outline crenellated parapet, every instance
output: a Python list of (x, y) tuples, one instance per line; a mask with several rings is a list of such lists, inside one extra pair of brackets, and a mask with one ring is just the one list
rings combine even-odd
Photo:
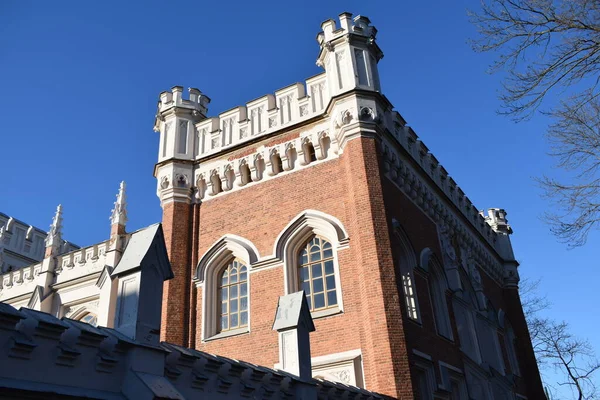
[[(329, 100), (326, 90), (324, 73), (306, 80), (305, 84), (297, 83), (251, 101), (245, 105), (233, 108), (220, 114), (216, 117), (203, 118), (202, 110), (192, 107), (197, 105), (189, 99), (180, 102), (181, 106), (176, 106), (171, 99), (180, 93), (178, 86), (175, 93), (166, 98), (163, 91), (159, 105), (159, 114), (162, 119), (157, 118), (155, 128), (161, 132), (161, 147), (159, 151), (159, 161), (171, 158), (190, 160), (200, 159), (220, 152), (309, 119), (324, 112)], [(184, 114), (179, 118), (168, 118), (177, 114), (173, 109), (183, 106), (190, 114)], [(193, 111), (200, 113), (194, 117)], [(168, 104), (163, 102), (169, 100)]]
[[(56, 256), (53, 284), (64, 282), (101, 271), (107, 265), (106, 254), (109, 248), (110, 241), (108, 240), (96, 244)], [(10, 299), (33, 292), (34, 288), (38, 285), (43, 285), (43, 283), (39, 278), (40, 274), (44, 271), (44, 263), (40, 262), (23, 268), (5, 273), (0, 276), (0, 301)]]
[[(389, 134), (382, 138), (381, 149), (383, 156), (383, 166), (385, 175), (435, 221), (442, 231), (449, 232), (459, 240), (459, 245), (468, 251), (471, 257), (495, 279), (502, 283), (506, 261), (515, 263), (508, 235), (513, 232), (506, 222), (506, 211), (499, 209), (490, 209), (487, 216), (474, 205), (417, 135), (398, 113), (394, 111), (385, 118), (385, 128)], [(484, 243), (488, 245), (496, 251), (490, 252)]]

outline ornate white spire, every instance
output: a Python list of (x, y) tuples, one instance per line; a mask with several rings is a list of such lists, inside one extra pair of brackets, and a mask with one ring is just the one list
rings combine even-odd
[(0, 227), (0, 273), (3, 272), (4, 260), (4, 247), (5, 249), (4, 241), (6, 229), (5, 226), (1, 226), (3, 227)]
[(114, 203), (114, 207), (110, 216), (111, 224), (116, 224), (120, 225), (125, 226), (127, 220), (126, 199), (125, 188), (126, 190), (126, 185), (124, 181), (121, 181), (119, 191), (117, 195), (117, 199)]
[(62, 243), (62, 209), (62, 205), (58, 204), (55, 215), (53, 218), (45, 243), (47, 248), (50, 247), (55, 247), (58, 251)]

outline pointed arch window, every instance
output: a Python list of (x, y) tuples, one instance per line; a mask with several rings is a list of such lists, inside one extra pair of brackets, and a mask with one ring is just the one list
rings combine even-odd
[(420, 314), (414, 276), (414, 269), (417, 265), (415, 252), (406, 235), (399, 225), (396, 222), (395, 235), (397, 241), (395, 246), (397, 277), (399, 273), (399, 283), (402, 287), (397, 289), (399, 290), (404, 299), (404, 305), (408, 318), (420, 323)]
[(298, 257), (299, 275), (299, 280), (301, 287), (305, 292), (309, 307), (311, 311), (323, 310), (336, 307), (338, 306), (333, 248), (330, 242), (318, 236), (313, 236), (301, 250)]
[(234, 259), (224, 267), (219, 276), (217, 291), (217, 296), (220, 301), (220, 319), (219, 332), (225, 332), (238, 329), (243, 328), (248, 326), (248, 271), (246, 266), (241, 261)]
[(429, 282), (430, 290), (431, 302), (433, 310), (435, 323), (438, 334), (448, 339), (453, 340), (448, 308), (446, 300), (446, 291), (448, 288), (444, 271), (438, 261), (434, 257), (430, 261), (429, 272), (430, 270), (430, 278)]

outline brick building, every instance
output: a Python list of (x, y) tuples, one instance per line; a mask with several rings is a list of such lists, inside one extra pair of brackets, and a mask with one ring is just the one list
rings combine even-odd
[(509, 236), (512, 232), (503, 209), (490, 209), (486, 215), (478, 211), (382, 93), (377, 68), (383, 53), (376, 43), (376, 30), (366, 17), (342, 13), (339, 22), (325, 21), (317, 38), (319, 49), (317, 63), (326, 70), (322, 73), (212, 117), (206, 116), (210, 99), (193, 87), (185, 97), (180, 85), (160, 94), (155, 130), (160, 133), (159, 159), (155, 169), (165, 237), (175, 278), (164, 284), (161, 339), (265, 366), (276, 366), (279, 359), (278, 334), (271, 329), (278, 296), (305, 289), (316, 329), (311, 338), (313, 375), (405, 399), (544, 399), (544, 395), (518, 293), (519, 276)]

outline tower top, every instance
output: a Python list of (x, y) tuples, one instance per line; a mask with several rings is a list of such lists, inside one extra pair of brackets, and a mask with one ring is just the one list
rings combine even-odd
[(507, 213), (504, 209), (496, 208), (491, 208), (488, 210), (488, 214), (485, 218), (486, 222), (490, 225), (495, 232), (505, 234), (511, 234), (513, 233), (512, 229), (509, 224), (506, 217)]
[(165, 120), (166, 116), (172, 113), (190, 114), (195, 120), (199, 120), (205, 118), (208, 112), (208, 105), (210, 102), (210, 98), (202, 93), (198, 88), (188, 88), (189, 95), (187, 99), (183, 97), (184, 88), (181, 86), (173, 86), (170, 91), (165, 91), (159, 94), (158, 108), (155, 120), (154, 128), (155, 132), (160, 130), (160, 122)]
[(116, 196), (116, 200), (110, 216), (111, 225), (120, 225), (125, 226), (127, 220), (126, 199), (126, 195), (125, 191), (126, 187), (126, 184), (123, 180), (120, 185), (118, 194)]
[(339, 15), (340, 27), (338, 29), (336, 23), (333, 19), (328, 19), (321, 24), (322, 33), (321, 31), (316, 38), (321, 48), (316, 64), (323, 67), (325, 54), (329, 51), (333, 51), (335, 46), (339, 43), (346, 42), (361, 42), (371, 47), (377, 61), (383, 57), (383, 53), (375, 42), (377, 31), (375, 27), (370, 25), (371, 21), (365, 16), (358, 15), (352, 19), (352, 13), (344, 12)]

